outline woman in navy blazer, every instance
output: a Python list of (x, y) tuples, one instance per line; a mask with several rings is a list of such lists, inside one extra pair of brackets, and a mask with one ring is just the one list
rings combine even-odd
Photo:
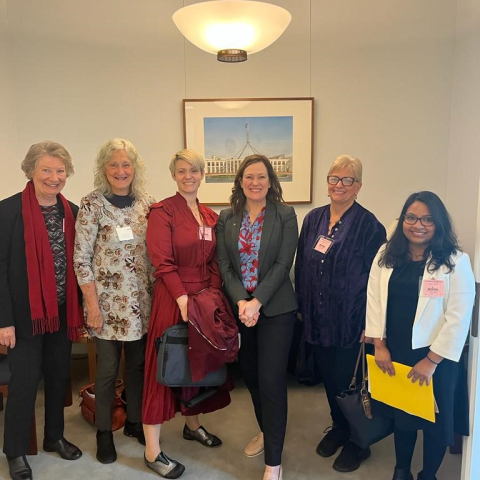
[(418, 431), (423, 429), (423, 469), (418, 475), (417, 480), (436, 480), (436, 473), (442, 462), (447, 446), (453, 444), (454, 420), (454, 410), (461, 411), (460, 405), (454, 402), (457, 378), (458, 364), (468, 332), (475, 293), (474, 279), (468, 255), (460, 251), (448, 212), (439, 197), (431, 192), (425, 191), (410, 195), (403, 208), (394, 234), (385, 246), (380, 249), (372, 265), (367, 291), (366, 336), (374, 339), (376, 363), (384, 373), (395, 376), (395, 368), (392, 362), (398, 362), (413, 367), (407, 376), (413, 381), (428, 385), (433, 378), (433, 386), (438, 412), (433, 423), (381, 403), (375, 402), (375, 412), (393, 418), (395, 424), (394, 435), (396, 464), (392, 480), (414, 480), (410, 468)]
[(226, 292), (238, 316), (241, 341), (239, 360), (247, 386), (250, 392), (260, 432), (246, 447), (245, 454), (250, 457), (258, 455), (265, 451), (266, 469), (263, 480), (277, 480), (282, 478), (281, 460), (287, 419), (287, 398), (286, 369), (294, 325), (294, 314), (298, 306), (289, 276), (295, 253), (298, 239), (298, 229), (296, 215), (293, 208), (284, 204), (279, 180), (269, 160), (264, 155), (252, 155), (245, 158), (236, 174), (231, 199), (232, 207), (221, 212), (217, 226), (217, 253), (219, 266)]

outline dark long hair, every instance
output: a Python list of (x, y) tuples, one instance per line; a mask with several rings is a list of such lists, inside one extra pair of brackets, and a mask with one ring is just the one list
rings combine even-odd
[(255, 163), (262, 162), (265, 166), (269, 175), (270, 187), (266, 199), (274, 203), (283, 203), (282, 189), (278, 178), (267, 156), (256, 154), (245, 157), (246, 158), (241, 163), (234, 180), (234, 184), (230, 201), (234, 215), (243, 213), (246, 202), (246, 198), (241, 185), (241, 181), (246, 168)]
[(428, 191), (419, 192), (411, 194), (407, 199), (403, 207), (394, 233), (387, 243), (386, 247), (379, 260), (379, 265), (391, 268), (397, 267), (403, 265), (410, 259), (409, 248), (409, 243), (403, 232), (403, 226), (404, 216), (411, 205), (416, 201), (424, 203), (428, 208), (435, 224), (435, 233), (424, 253), (424, 259), (431, 258), (428, 262), (428, 271), (432, 272), (445, 265), (450, 273), (454, 269), (454, 264), (451, 259), (451, 256), (456, 253), (459, 248), (457, 238), (454, 231), (451, 218), (445, 206), (441, 200), (435, 193)]

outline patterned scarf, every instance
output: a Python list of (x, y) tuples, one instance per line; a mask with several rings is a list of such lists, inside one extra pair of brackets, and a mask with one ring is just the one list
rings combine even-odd
[[(53, 257), (43, 214), (35, 194), (35, 189), (32, 181), (29, 181), (22, 193), (22, 212), (24, 227), (25, 248), (29, 289), (29, 299), (33, 329), (33, 335), (57, 332), (60, 327), (58, 308), (56, 282)], [(83, 316), (82, 309), (78, 296), (78, 290), (76, 278), (73, 267), (73, 255), (75, 231), (75, 220), (69, 204), (63, 195), (59, 194), (64, 210), (64, 226), (66, 253), (66, 299), (68, 338), (73, 341), (79, 339), (79, 330), (83, 325)]]

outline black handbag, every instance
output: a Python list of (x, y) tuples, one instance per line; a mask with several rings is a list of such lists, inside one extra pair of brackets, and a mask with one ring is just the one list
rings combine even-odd
[(192, 381), (189, 358), (188, 360), (188, 326), (185, 322), (168, 328), (161, 337), (156, 339), (157, 351), (157, 382), (169, 387), (215, 387), (225, 384), (227, 377), (227, 365), (225, 364), (218, 370), (211, 372), (202, 379), (196, 382)]
[[(394, 423), (392, 418), (375, 415), (370, 394), (367, 389), (367, 380), (365, 362), (365, 343), (362, 342), (356, 363), (354, 374), (349, 389), (344, 391), (336, 397), (338, 404), (350, 426), (350, 440), (362, 448), (366, 448), (393, 433)], [(362, 380), (361, 385), (357, 386), (357, 374), (360, 361), (362, 359)]]

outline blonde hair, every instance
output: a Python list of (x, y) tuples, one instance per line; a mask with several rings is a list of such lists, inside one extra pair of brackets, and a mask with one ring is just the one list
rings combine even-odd
[(146, 178), (145, 169), (145, 165), (136, 148), (130, 141), (120, 138), (112, 138), (103, 145), (98, 152), (95, 162), (94, 183), (95, 188), (99, 190), (104, 196), (111, 196), (113, 193), (112, 188), (107, 178), (105, 171), (105, 165), (111, 158), (115, 151), (124, 150), (127, 156), (132, 163), (133, 167), (133, 180), (130, 186), (130, 191), (129, 195), (135, 198), (139, 198), (145, 195)]
[(29, 149), (24, 159), (21, 164), (21, 167), (25, 174), (28, 180), (32, 180), (34, 171), (38, 162), (43, 156), (47, 155), (58, 158), (64, 163), (67, 177), (74, 174), (74, 169), (72, 159), (68, 151), (59, 143), (51, 141), (44, 141), (32, 145)]
[(194, 150), (188, 149), (183, 149), (174, 154), (171, 158), (169, 166), (170, 171), (173, 177), (175, 172), (175, 168), (176, 164), (179, 160), (183, 160), (192, 165), (197, 167), (203, 175), (205, 168), (205, 161), (202, 155), (198, 152)]
[(352, 175), (358, 183), (362, 183), (362, 171), (363, 169), (361, 161), (357, 158), (349, 155), (341, 155), (336, 158), (330, 167), (327, 175), (331, 175), (332, 171), (339, 170), (345, 168), (345, 167), (349, 169)]

